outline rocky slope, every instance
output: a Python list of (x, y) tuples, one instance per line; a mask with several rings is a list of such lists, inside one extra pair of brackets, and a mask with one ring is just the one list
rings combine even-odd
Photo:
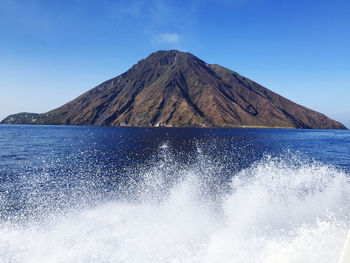
[(43, 114), (35, 114), (23, 113), (11, 115), (1, 122), (7, 124), (17, 123), (26, 124), (54, 124), (77, 125), (126, 126), (134, 126), (151, 127), (158, 126), (181, 127), (274, 127), (297, 128), (336, 129), (345, 129), (344, 125), (327, 117), (322, 114), (299, 105), (228, 69), (217, 65), (208, 64), (189, 53), (173, 50), (169, 51), (157, 51), (139, 62), (122, 75), (107, 81), (92, 89), (70, 102), (58, 108)]

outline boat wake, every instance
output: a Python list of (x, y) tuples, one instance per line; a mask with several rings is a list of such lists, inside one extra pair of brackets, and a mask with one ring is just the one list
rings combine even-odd
[(227, 170), (222, 170), (225, 164), (213, 160), (199, 151), (195, 161), (187, 165), (175, 160), (166, 145), (160, 149), (160, 154), (151, 167), (135, 168), (125, 172), (128, 179), (117, 189), (123, 195), (117, 199), (100, 202), (89, 207), (74, 208), (62, 214), (42, 213), (42, 218), (23, 223), (3, 220), (0, 226), (0, 262), (183, 262), (260, 262), (264, 263), (337, 262), (350, 224), (350, 177), (345, 172), (315, 161), (306, 161), (290, 153), (277, 157), (266, 156), (244, 169), (227, 175)]

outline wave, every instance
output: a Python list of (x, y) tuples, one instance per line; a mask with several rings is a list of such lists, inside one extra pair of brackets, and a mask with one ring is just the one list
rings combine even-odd
[[(289, 153), (276, 157), (267, 155), (247, 168), (224, 175), (229, 172), (224, 169), (225, 163), (215, 160), (201, 152), (200, 147), (193, 162), (185, 165), (172, 156), (168, 145), (162, 145), (158, 158), (149, 166), (132, 168), (124, 173), (129, 179), (117, 189), (123, 194), (121, 198), (101, 202), (92, 206), (70, 209), (66, 214), (42, 213), (42, 218), (28, 223), (15, 223), (10, 220), (2, 222), (0, 226), (0, 262), (7, 262), (238, 262), (286, 263), (297, 262), (337, 262), (350, 224), (350, 181), (347, 173), (331, 166), (310, 160), (304, 160), (296, 154)], [(225, 155), (225, 162), (230, 158)]]

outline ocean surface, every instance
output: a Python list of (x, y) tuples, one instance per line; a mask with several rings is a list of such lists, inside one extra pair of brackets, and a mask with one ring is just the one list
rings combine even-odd
[(300, 263), (337, 263), (347, 233), (350, 228), (350, 132), (341, 130), (220, 129), (137, 128), (0, 125), (0, 262), (121, 262), (126, 263), (169, 262)]

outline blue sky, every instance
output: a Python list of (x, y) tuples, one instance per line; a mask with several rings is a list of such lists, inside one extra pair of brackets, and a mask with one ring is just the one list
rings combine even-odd
[(41, 113), (56, 108), (106, 80), (121, 74), (139, 60), (160, 49), (177, 49), (190, 52), (209, 63), (216, 63), (231, 69), (298, 103), (321, 112), (350, 126), (350, 1), (346, 0), (293, 0), (190, 0), (186, 1), (146, 0), (33, 0), (29, 1), (15, 0), (0, 0), (0, 120), (10, 114), (24, 111)]

